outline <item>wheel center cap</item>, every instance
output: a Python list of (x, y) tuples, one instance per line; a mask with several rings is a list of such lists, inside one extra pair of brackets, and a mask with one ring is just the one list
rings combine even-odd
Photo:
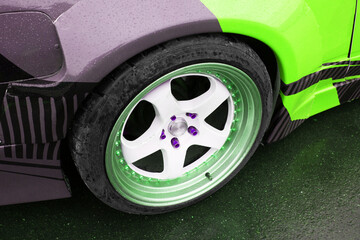
[(185, 119), (179, 117), (172, 121), (170, 122), (168, 126), (168, 130), (173, 136), (177, 136), (177, 137), (182, 135), (187, 131), (188, 125)]

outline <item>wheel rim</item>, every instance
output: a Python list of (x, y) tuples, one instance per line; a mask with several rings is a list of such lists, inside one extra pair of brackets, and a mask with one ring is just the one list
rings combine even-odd
[[(105, 164), (108, 177), (115, 190), (128, 200), (139, 205), (158, 207), (163, 206), (170, 206), (191, 200), (207, 192), (215, 187), (238, 167), (253, 145), (260, 127), (262, 112), (261, 97), (256, 85), (246, 73), (232, 66), (219, 63), (203, 63), (188, 66), (174, 71), (156, 80), (135, 97), (124, 110), (118, 118), (109, 136), (105, 156)], [(132, 141), (126, 139), (124, 131), (130, 116), (138, 104), (143, 101), (151, 103), (155, 110), (155, 117), (148, 129), (139, 137)], [(195, 98), (187, 101), (177, 101), (171, 91), (171, 83), (176, 79), (186, 77), (201, 77), (209, 79), (210, 87), (206, 92)], [(163, 170), (159, 172), (148, 172), (135, 166), (136, 162), (143, 157), (147, 156), (159, 149), (163, 156)], [(223, 130), (217, 130), (204, 120), (217, 109), (224, 102), (228, 107), (227, 115)], [(187, 166), (184, 165), (187, 150), (194, 145), (209, 147), (208, 151), (195, 161)]]

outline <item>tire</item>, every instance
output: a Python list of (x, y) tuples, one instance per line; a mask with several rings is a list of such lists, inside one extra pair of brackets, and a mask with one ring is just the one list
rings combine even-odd
[(191, 205), (212, 194), (230, 180), (240, 170), (253, 154), (259, 144), (270, 121), (273, 97), (270, 79), (265, 66), (258, 55), (246, 44), (226, 35), (201, 35), (174, 40), (151, 49), (135, 57), (113, 71), (91, 95), (78, 113), (70, 137), (70, 146), (73, 159), (84, 182), (94, 195), (109, 206), (125, 212), (137, 214), (157, 214), (173, 211)]

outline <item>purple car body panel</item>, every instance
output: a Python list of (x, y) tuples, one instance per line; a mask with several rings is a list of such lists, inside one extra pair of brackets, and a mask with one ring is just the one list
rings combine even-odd
[[(4, 58), (13, 63), (19, 68), (28, 73), (28, 78), (47, 76), (59, 71), (63, 63), (63, 59), (59, 41), (56, 30), (51, 20), (46, 14), (38, 12), (15, 12), (13, 13), (6, 13), (0, 14), (0, 29), (1, 33), (0, 40), (0, 53)], [(23, 76), (8, 78), (7, 69), (2, 69), (0, 72), (0, 83), (5, 81), (24, 80)]]
[[(2, 108), (0, 114), (0, 138), (2, 146), (0, 150), (0, 180), (4, 179), (0, 187), (0, 198), (0, 204), (6, 204), (66, 197), (70, 196), (63, 179), (61, 168), (48, 167), (50, 162), (60, 167), (60, 143), (66, 136), (67, 131), (78, 108), (86, 97), (87, 93), (109, 73), (118, 66), (130, 58), (147, 49), (174, 38), (203, 33), (222, 32), (217, 19), (199, 0), (171, 1), (143, 1), (139, 0), (129, 1), (110, 0), (106, 1), (93, 0), (73, 1), (68, 0), (60, 1), (47, 1), (43, 0), (31, 1), (9, 0), (0, 5), (0, 12), (23, 11), (40, 11), (50, 16), (54, 23), (59, 37), (64, 58), (64, 63), (60, 71), (51, 77), (14, 82), (3, 80), (7, 84), (0, 84), (0, 96), (3, 100)], [(20, 61), (10, 63), (19, 67)], [(29, 181), (34, 184), (19, 184), (25, 181)], [(47, 190), (38, 194), (42, 188)], [(21, 188), (26, 186), (26, 191)], [(50, 169), (47, 173), (44, 169)], [(24, 190), (24, 194), (18, 194)]]
[[(72, 82), (98, 82), (111, 71), (125, 61), (146, 49), (168, 40), (194, 34), (214, 32), (221, 32), (221, 28), (215, 16), (198, 0), (192, 0), (178, 1), (174, 0), (164, 1), (160, 0), (144, 1), (139, 0), (127, 1), (109, 0), (105, 3), (97, 0), (89, 0), (79, 2), (59, 17), (55, 23), (64, 52), (66, 67), (66, 72), (60, 81)], [(59, 81), (56, 77), (54, 81)]]
[(32, 11), (36, 11), (45, 13), (49, 16), (54, 20), (71, 7), (76, 3), (81, 0), (2, 0), (0, 7), (0, 13), (9, 12)]
[[(60, 165), (60, 161), (47, 161), (45, 164), (43, 160), (23, 159), (24, 158), (15, 159), (10, 159), (5, 162), (6, 156), (0, 156), (0, 188), (1, 192), (0, 197), (0, 205), (2, 205), (32, 201), (36, 201), (61, 198), (71, 196), (67, 186), (64, 180)], [(0, 151), (0, 155), (3, 155), (4, 151)]]
[[(71, 197), (71, 195), (66, 186), (63, 179), (40, 177), (37, 175), (34, 176), (30, 174), (18, 173), (2, 171), (0, 174), (0, 186), (2, 197), (0, 197), (0, 205), (5, 205), (28, 202), (56, 199), (62, 198)], [(55, 175), (61, 171), (52, 171)]]

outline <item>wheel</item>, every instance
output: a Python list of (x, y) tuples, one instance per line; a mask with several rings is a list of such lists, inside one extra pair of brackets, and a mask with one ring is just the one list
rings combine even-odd
[(256, 149), (269, 123), (272, 106), (272, 93), (270, 79), (265, 67), (257, 54), (247, 45), (227, 36), (215, 35), (204, 35), (172, 41), (147, 51), (122, 65), (106, 78), (101, 86), (91, 96), (77, 116), (70, 141), (74, 160), (82, 178), (90, 190), (101, 200), (112, 207), (129, 213), (146, 214), (156, 214), (175, 210), (192, 204), (210, 195), (226, 183), (240, 170)]

